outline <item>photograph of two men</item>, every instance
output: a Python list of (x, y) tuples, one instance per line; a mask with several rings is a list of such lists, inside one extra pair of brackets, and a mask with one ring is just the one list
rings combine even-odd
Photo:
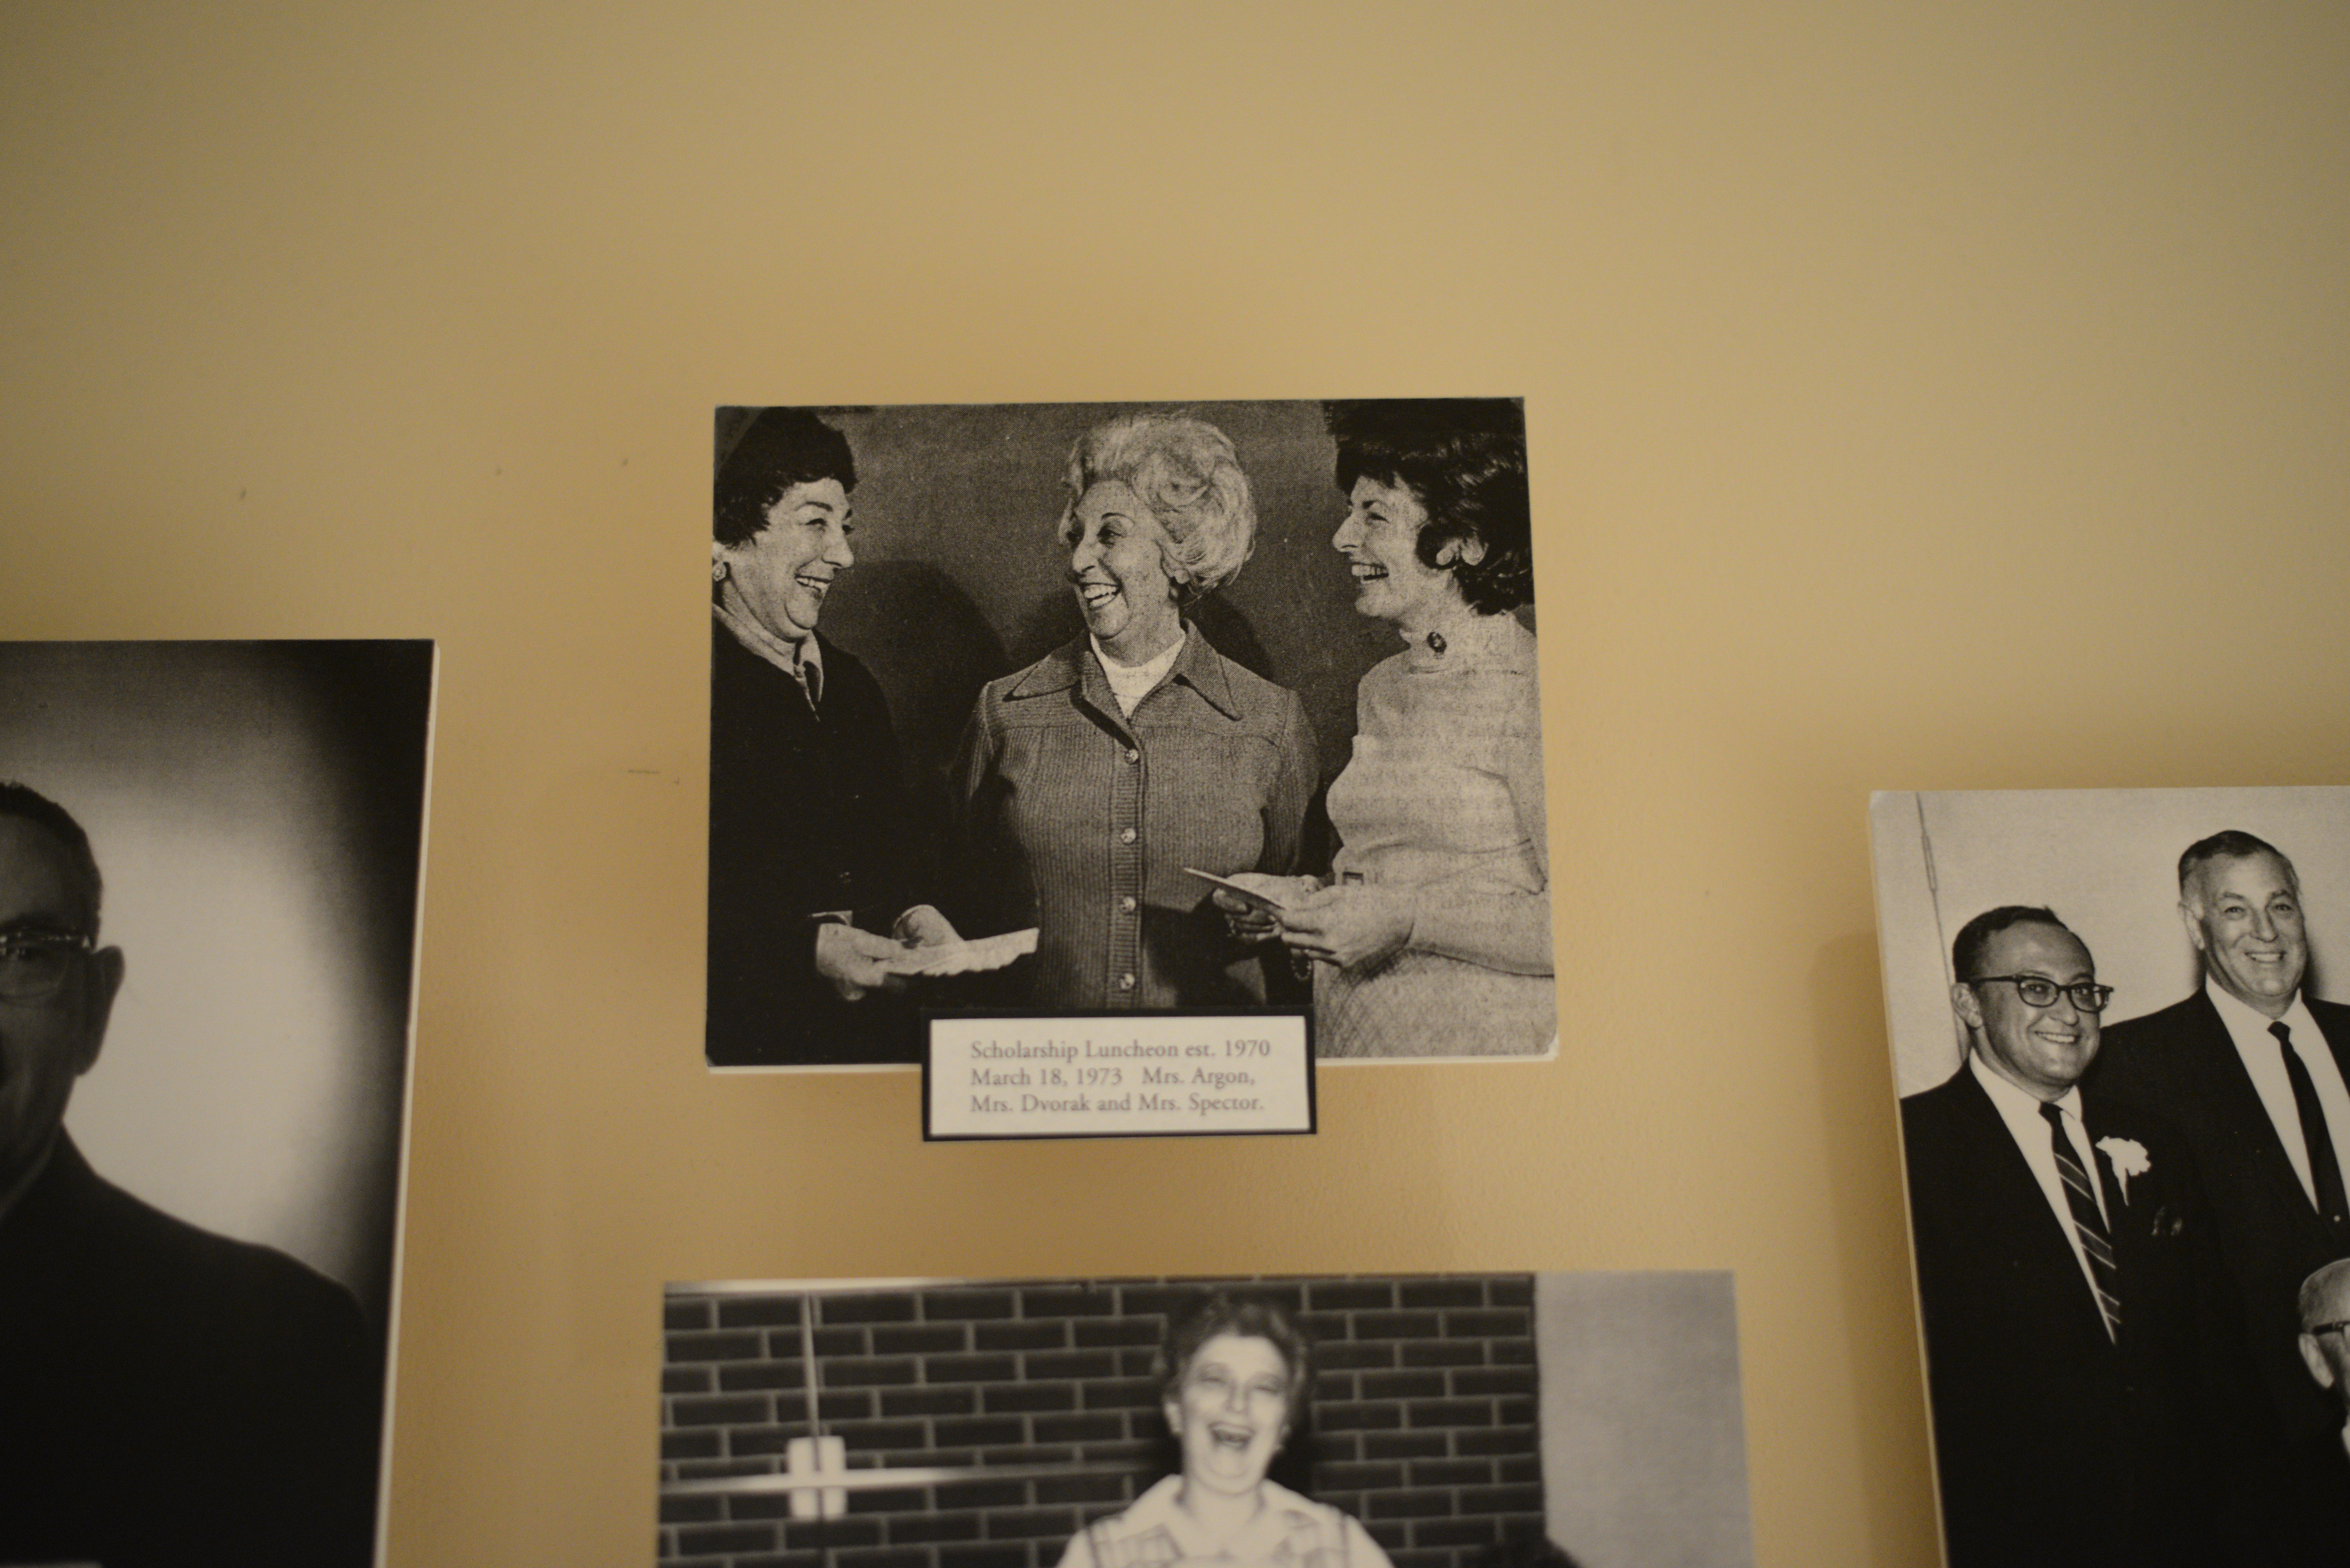
[(1872, 806), (1880, 934), (1944, 1532), (1954, 1564), (2312, 1564), (2350, 1562), (2350, 789), (2314, 788), (1878, 794)]

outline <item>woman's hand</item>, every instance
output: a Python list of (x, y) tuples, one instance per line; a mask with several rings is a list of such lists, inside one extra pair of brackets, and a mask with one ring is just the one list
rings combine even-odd
[(818, 925), (816, 934), (815, 961), (818, 973), (830, 981), (843, 1000), (855, 1002), (870, 991), (892, 982), (894, 979), (880, 961), (904, 950), (891, 939), (834, 920)]
[[(1212, 902), (1224, 916), (1229, 932), (1238, 940), (1252, 942), (1269, 940), (1280, 933), (1273, 912), (1260, 908), (1221, 888), (1212, 894)], [(1238, 872), (1227, 879), (1262, 896), (1284, 904), (1299, 902), (1322, 888), (1319, 879), (1309, 876), (1282, 876), (1253, 872)]]
[(901, 944), (915, 947), (936, 947), (961, 940), (959, 933), (947, 918), (933, 907), (924, 904), (909, 909), (899, 915), (893, 927), (893, 934)]
[(1284, 940), (1293, 950), (1349, 971), (1380, 961), (1404, 948), (1410, 936), (1414, 919), (1414, 902), (1409, 893), (1370, 885), (1344, 885), (1324, 889), (1283, 910), (1275, 917)]

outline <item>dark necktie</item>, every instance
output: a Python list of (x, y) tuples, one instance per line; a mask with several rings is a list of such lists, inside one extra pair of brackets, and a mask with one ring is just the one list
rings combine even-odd
[(2311, 1075), (2291, 1038), (2287, 1024), (2273, 1021), (2267, 1029), (2280, 1043), (2303, 1137), (2318, 1213), (2328, 1224), (2340, 1225), (2350, 1220), (2350, 1200), (2345, 1200), (2344, 1179), (2330, 1133)]
[(2088, 1262), (2097, 1300), (2110, 1337), (2118, 1341), (2120, 1313), (2118, 1273), (2112, 1244), (2103, 1220), (2091, 1175), (2084, 1168), (2064, 1127), (2063, 1114), (2056, 1105), (2043, 1102), (2040, 1112), (2051, 1127), (2054, 1154), (2083, 1251)]

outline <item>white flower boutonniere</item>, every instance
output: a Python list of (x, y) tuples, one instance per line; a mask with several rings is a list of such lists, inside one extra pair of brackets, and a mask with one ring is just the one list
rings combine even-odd
[(2134, 1140), (2110, 1137), (2097, 1140), (2096, 1147), (2105, 1154), (2116, 1176), (2123, 1202), (2128, 1202), (2128, 1179), (2151, 1170), (2150, 1158), (2143, 1146)]

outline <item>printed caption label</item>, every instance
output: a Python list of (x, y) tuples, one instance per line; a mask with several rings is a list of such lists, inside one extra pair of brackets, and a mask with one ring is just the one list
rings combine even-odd
[(925, 1079), (925, 1137), (931, 1139), (1025, 1138), (1312, 1133), (1315, 1127), (1313, 1064), (1306, 1018), (1295, 1013), (1166, 1015), (1125, 1013), (1042, 1017), (933, 1017)]

